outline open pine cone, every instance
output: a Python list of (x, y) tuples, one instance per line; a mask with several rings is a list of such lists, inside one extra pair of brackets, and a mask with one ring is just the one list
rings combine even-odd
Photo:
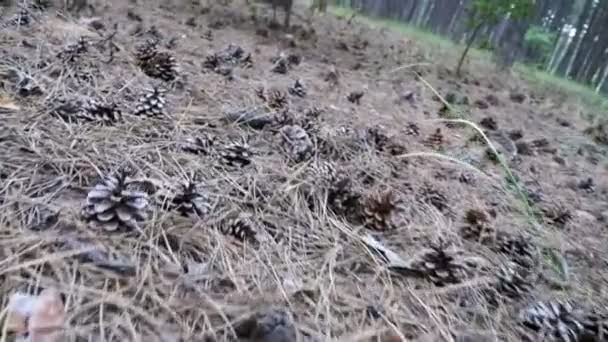
[(220, 156), (220, 162), (224, 165), (233, 168), (242, 168), (250, 164), (251, 164), (251, 159), (252, 153), (248, 144), (245, 143), (235, 142), (222, 147), (219, 152)]
[(417, 255), (411, 262), (409, 267), (420, 276), (426, 278), (437, 286), (442, 287), (451, 284), (458, 284), (465, 280), (473, 261), (465, 258), (462, 251), (451, 248), (442, 243), (432, 245)]
[(397, 228), (398, 222), (396, 221), (397, 201), (393, 192), (389, 190), (385, 192), (371, 195), (363, 202), (361, 214), (363, 224), (366, 228), (379, 231), (391, 230)]
[(122, 113), (116, 104), (112, 102), (106, 103), (97, 100), (91, 99), (83, 105), (81, 112), (79, 112), (78, 117), (87, 121), (96, 122), (101, 122), (107, 124), (111, 124), (122, 120)]
[(515, 264), (513, 265), (508, 265), (501, 267), (496, 275), (497, 280), (495, 286), (497, 292), (502, 295), (508, 298), (515, 299), (521, 298), (531, 290), (533, 286), (530, 280), (531, 273)]
[(137, 47), (135, 55), (137, 64), (140, 68), (147, 76), (169, 82), (175, 80), (178, 75), (178, 66), (174, 57), (169, 52), (161, 52), (157, 50), (158, 42), (151, 40), (140, 46)]
[(134, 114), (137, 115), (144, 115), (149, 117), (165, 115), (166, 114), (165, 107), (166, 100), (164, 94), (167, 92), (164, 88), (155, 87), (149, 91), (141, 97), (139, 99)]
[(148, 215), (147, 208), (149, 204), (149, 194), (154, 191), (152, 186), (146, 182), (131, 180), (130, 177), (132, 173), (126, 170), (120, 170), (104, 177), (101, 182), (94, 187), (87, 196), (86, 203), (82, 210), (82, 214), (85, 219), (91, 223), (91, 227), (95, 228), (100, 227), (104, 230), (111, 232), (132, 230), (136, 228), (138, 223), (147, 219)]
[(605, 341), (608, 333), (608, 316), (604, 315), (591, 314), (579, 309), (574, 309), (570, 303), (561, 301), (552, 301), (544, 302), (540, 301), (532, 304), (523, 311), (521, 315), (521, 321), (524, 326), (551, 341)]
[(198, 185), (194, 182), (189, 182), (186, 184), (182, 185), (179, 193), (166, 201), (166, 205), (169, 210), (173, 210), (178, 212), (183, 216), (195, 215), (199, 217), (203, 217), (207, 215), (212, 208), (212, 204), (210, 203), (209, 198), (205, 193), (198, 189)]
[(309, 135), (304, 129), (296, 125), (291, 126), (284, 126), (280, 131), (282, 139), (282, 147), (292, 160), (297, 163), (305, 161), (311, 158), (314, 152), (314, 145)]
[(254, 224), (247, 216), (243, 215), (239, 215), (238, 217), (228, 220), (221, 225), (220, 226), (220, 230), (223, 234), (232, 236), (236, 238), (241, 241), (255, 242), (256, 241), (257, 230)]

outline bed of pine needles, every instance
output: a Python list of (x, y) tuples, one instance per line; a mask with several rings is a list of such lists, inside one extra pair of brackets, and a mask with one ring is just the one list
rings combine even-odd
[[(540, 92), (509, 75), (490, 77), (491, 66), (481, 65), (460, 81), (418, 44), (395, 34), (324, 16), (296, 23), (287, 34), (267, 23), (270, 13), (264, 5), (251, 12), (241, 5), (194, 5), (187, 1), (129, 2), (101, 1), (77, 15), (64, 12), (60, 7), (7, 9), (0, 18), (0, 83), (0, 302), (4, 305), (15, 291), (34, 293), (53, 286), (64, 295), (67, 315), (65, 341), (201, 341), (272, 340), (246, 322), (261, 329), (269, 312), (275, 317), (269, 331), (280, 325), (296, 331), (300, 340), (383, 341), (477, 341), (534, 339), (537, 333), (555, 336), (581, 336), (606, 323), (606, 220), (607, 188), (604, 149), (582, 133), (586, 125), (563, 95)], [(126, 176), (132, 181), (128, 196), (146, 207), (145, 220), (131, 207), (104, 224), (105, 208), (82, 209), (95, 201), (93, 187)], [(489, 150), (477, 132), (466, 125), (439, 121), (457, 110), (445, 107), (425, 81), (482, 127), (499, 151)], [(525, 311), (537, 302), (572, 304), (550, 310)], [(495, 153), (512, 165), (517, 184), (505, 175)], [(155, 52), (150, 60), (142, 50), (148, 45)]]

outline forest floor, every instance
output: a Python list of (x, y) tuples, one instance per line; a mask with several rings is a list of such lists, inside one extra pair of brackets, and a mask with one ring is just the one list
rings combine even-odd
[[(61, 341), (296, 341), (402, 341), (537, 341), (536, 333), (590, 335), (606, 322), (608, 311), (608, 195), (607, 126), (588, 121), (592, 113), (569, 93), (538, 87), (484, 62), (471, 61), (460, 78), (450, 72), (455, 61), (430, 58), (433, 49), (402, 34), (327, 15), (313, 18), (309, 25), (297, 14), (288, 34), (270, 24), (271, 10), (262, 5), (252, 14), (238, 0), (232, 5), (195, 6), (185, 1), (158, 1), (155, 7), (124, 1), (93, 2), (94, 13), (75, 18), (59, 15), (56, 8), (30, 11), (28, 24), (17, 26), (11, 22), (12, 9), (1, 16), (0, 61), (0, 300), (4, 306), (16, 291), (35, 294), (48, 287), (62, 292), (67, 312)], [(150, 38), (159, 42), (160, 58), (148, 68), (163, 67), (165, 75), (172, 75), (171, 62), (160, 57), (172, 55), (180, 66), (176, 79), (166, 82), (146, 76), (135, 55), (136, 47)], [(165, 115), (134, 115), (142, 91), (160, 85), (167, 89)], [(130, 169), (131, 187), (111, 177)], [(250, 122), (234, 118), (237, 109), (255, 116)], [(118, 222), (118, 231), (104, 230), (100, 221)], [(147, 212), (135, 225), (125, 225), (141, 212)], [(500, 157), (485, 143), (488, 136)], [(89, 46), (75, 45), (82, 36)], [(292, 89), (298, 78), (304, 88)], [(196, 181), (196, 188), (179, 187)]]

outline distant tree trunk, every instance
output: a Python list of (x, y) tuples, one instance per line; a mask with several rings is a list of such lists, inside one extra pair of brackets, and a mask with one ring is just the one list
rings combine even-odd
[(580, 47), (587, 31), (585, 27), (589, 20), (590, 15), (593, 8), (594, 0), (586, 0), (583, 10), (579, 17), (578, 22), (576, 26), (576, 35), (569, 46), (558, 68), (558, 74), (568, 76), (578, 52), (580, 51)]

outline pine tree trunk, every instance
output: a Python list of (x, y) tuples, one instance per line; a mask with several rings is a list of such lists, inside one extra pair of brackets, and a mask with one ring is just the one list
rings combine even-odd
[(456, 73), (459, 77), (461, 74), (461, 70), (467, 55), (472, 46), (476, 39), (478, 34), (482, 28), (483, 27), (483, 23), (479, 23), (473, 30), (471, 35), (468, 40), (464, 51), (460, 59), (456, 70)]

